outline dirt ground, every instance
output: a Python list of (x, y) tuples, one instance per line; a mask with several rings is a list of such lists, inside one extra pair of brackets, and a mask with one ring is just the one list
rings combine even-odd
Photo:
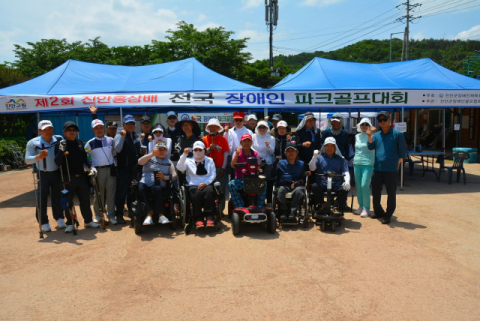
[[(322, 232), (311, 223), (310, 228), (292, 227), (277, 230), (275, 234), (268, 234), (264, 226), (254, 225), (243, 226), (239, 237), (232, 236), (229, 219), (225, 218), (220, 232), (201, 230), (186, 236), (181, 229), (173, 232), (166, 226), (145, 227), (143, 235), (137, 236), (128, 225), (109, 226), (106, 231), (85, 229), (82, 224), (77, 236), (67, 235), (61, 230), (55, 230), (56, 224), (49, 214), (53, 231), (40, 241), (34, 214), (35, 205), (31, 170), (0, 174), (0, 320), (58, 320), (74, 318), (88, 320), (159, 320), (163, 319), (254, 320), (292, 319), (375, 320), (479, 320), (480, 313), (480, 164), (467, 164), (467, 185), (455, 182), (448, 186), (446, 173), (442, 174), (442, 181), (438, 184), (433, 173), (426, 173), (424, 178), (418, 169), (412, 177), (406, 176), (404, 191), (398, 191), (396, 211), (391, 225), (382, 225), (380, 221), (347, 213), (345, 223), (334, 232)], [(386, 205), (386, 196), (381, 202)]]

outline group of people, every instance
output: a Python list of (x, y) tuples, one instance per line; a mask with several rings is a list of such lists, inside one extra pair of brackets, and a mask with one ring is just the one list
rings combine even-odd
[[(169, 187), (178, 190), (180, 183), (185, 185), (192, 203), (197, 228), (214, 225), (215, 192), (212, 183), (219, 182), (223, 192), (228, 187), (235, 208), (246, 206), (241, 195), (244, 171), (234, 165), (245, 162), (250, 157), (256, 157), (259, 163), (264, 163), (263, 173), (267, 179), (266, 191), (257, 195), (257, 206), (262, 207), (272, 202), (272, 190), (276, 185), (280, 219), (295, 219), (297, 212), (298, 204), (305, 192), (305, 171), (342, 174), (343, 178), (334, 179), (333, 188), (337, 196), (335, 207), (346, 207), (346, 199), (353, 178), (357, 183), (359, 209), (355, 213), (365, 217), (384, 217), (382, 222), (388, 224), (395, 209), (397, 171), (406, 153), (405, 141), (402, 134), (391, 127), (390, 118), (388, 112), (380, 112), (376, 118), (381, 129), (377, 133), (368, 119), (362, 119), (357, 127), (358, 133), (351, 144), (346, 130), (342, 128), (342, 114), (335, 114), (329, 121), (328, 128), (321, 134), (315, 115), (308, 111), (295, 131), (295, 138), (290, 135), (291, 130), (280, 114), (273, 115), (272, 120), (258, 120), (255, 114), (246, 115), (242, 112), (234, 112), (234, 127), (223, 127), (217, 119), (211, 119), (205, 128), (207, 135), (201, 137), (201, 131), (195, 117), (184, 117), (180, 120), (174, 111), (167, 112), (167, 126), (152, 124), (151, 117), (143, 116), (140, 121), (142, 134), (135, 133), (136, 119), (131, 115), (125, 115), (121, 129), (116, 122), (104, 122), (96, 117), (97, 106), (90, 106), (93, 116), (91, 126), (94, 137), (84, 144), (77, 138), (79, 129), (75, 122), (67, 121), (63, 127), (64, 137), (54, 135), (52, 122), (45, 120), (38, 123), (39, 136), (28, 142), (25, 159), (28, 164), (35, 164), (41, 187), (41, 194), (37, 195), (41, 207), (37, 217), (44, 231), (51, 231), (47, 214), (47, 198), (50, 193), (54, 220), (68, 233), (74, 229), (70, 211), (74, 195), (77, 195), (85, 227), (98, 228), (101, 216), (98, 206), (94, 206), (95, 217), (91, 212), (89, 177), (94, 177), (99, 188), (93, 201), (98, 197), (105, 201), (110, 224), (126, 224), (123, 214), (125, 205), (131, 210), (132, 196), (130, 192), (132, 181), (137, 180), (139, 194), (146, 206), (147, 214), (143, 225), (154, 224), (153, 214), (158, 215), (160, 224), (169, 223), (169, 218), (164, 215), (164, 196)], [(310, 188), (321, 196), (326, 190), (326, 180), (316, 175)], [(380, 204), (382, 185), (386, 185), (388, 200), (386, 212)], [(370, 214), (370, 181), (372, 185), (374, 214)], [(286, 204), (286, 193), (293, 194), (290, 209)], [(348, 162), (353, 163), (353, 176), (349, 170)], [(68, 199), (68, 206), (63, 205), (60, 199)], [(178, 211), (180, 206), (176, 201), (173, 210)], [(226, 202), (222, 201), (219, 208), (222, 212)], [(151, 206), (148, 201), (152, 195), (154, 200)]]

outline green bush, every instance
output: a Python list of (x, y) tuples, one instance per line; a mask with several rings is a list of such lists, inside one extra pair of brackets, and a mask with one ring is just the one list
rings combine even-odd
[(22, 152), (22, 155), (25, 155), (26, 141), (24, 138), (16, 138), (18, 139), (10, 140), (0, 140), (0, 158), (11, 157), (13, 156), (12, 150), (8, 147), (7, 146), (7, 145), (12, 144), (20, 148)]

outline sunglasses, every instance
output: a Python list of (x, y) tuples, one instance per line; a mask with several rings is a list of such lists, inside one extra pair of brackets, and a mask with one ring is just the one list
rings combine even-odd
[(257, 128), (261, 129), (268, 129), (268, 128), (264, 126), (261, 126)]
[(68, 128), (64, 131), (69, 132), (76, 132), (78, 131), (74, 128)]
[(177, 119), (177, 117), (173, 116), (171, 116), (167, 118), (168, 120)]
[(237, 119), (239, 118), (233, 120), (236, 122), (243, 122), (243, 119)]
[(130, 122), (126, 123), (126, 125), (132, 126), (135, 125), (135, 122)]
[(380, 123), (383, 122), (385, 122), (389, 119), (387, 118), (380, 118), (376, 120)]
[(336, 119), (340, 120), (341, 118), (342, 117), (334, 116), (336, 117), (332, 117), (332, 119)]
[(197, 148), (192, 151), (196, 152), (200, 152), (204, 150), (203, 149), (199, 149)]
[(359, 126), (369, 126), (369, 124), (367, 123), (363, 123)]

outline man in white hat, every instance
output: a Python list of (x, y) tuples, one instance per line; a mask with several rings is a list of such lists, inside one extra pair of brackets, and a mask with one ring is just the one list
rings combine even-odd
[[(336, 207), (342, 207), (346, 202), (346, 198), (350, 189), (350, 176), (347, 162), (340, 152), (333, 137), (327, 137), (320, 151), (316, 150), (309, 164), (309, 170), (320, 174), (331, 172), (340, 175), (346, 175), (343, 177), (335, 177), (332, 181), (332, 192), (335, 192), (337, 196), (336, 202), (335, 200)], [(312, 186), (314, 193), (321, 199), (323, 199), (324, 192), (327, 192), (327, 179), (324, 177), (316, 176), (316, 182)], [(321, 209), (324, 209), (326, 203), (324, 203)]]
[[(47, 233), (51, 231), (47, 214), (47, 204), (49, 192), (51, 188), (51, 197), (52, 213), (54, 218), (58, 224), (58, 228), (66, 228), (63, 212), (60, 201), (61, 197), (62, 183), (59, 170), (55, 162), (55, 157), (54, 148), (63, 139), (62, 136), (54, 135), (54, 130), (51, 121), (47, 120), (43, 120), (38, 123), (38, 130), (39, 136), (28, 141), (26, 148), (25, 160), (26, 164), (35, 164), (38, 171), (37, 175), (39, 176), (41, 185), (40, 187), (41, 195), (38, 195), (37, 200), (40, 200), (41, 208), (41, 212), (40, 219), (43, 231)], [(39, 220), (39, 214), (36, 213), (37, 220)]]
[(257, 116), (255, 114), (251, 114), (247, 116), (247, 128), (251, 130), (253, 132), (255, 132), (257, 126), (258, 120)]
[[(88, 141), (85, 145), (85, 150), (93, 165), (98, 170), (97, 178), (99, 193), (98, 197), (102, 200), (106, 198), (106, 202), (109, 221), (113, 224), (117, 224), (115, 217), (115, 203), (116, 181), (116, 176), (112, 176), (115, 172), (115, 168), (113, 168), (115, 155), (114, 140), (112, 137), (105, 137), (105, 127), (103, 121), (99, 119), (94, 119), (91, 124), (93, 133), (95, 134), (95, 137)], [(96, 195), (95, 194), (94, 203), (94, 207), (95, 217), (93, 221), (96, 223), (101, 223), (101, 214), (98, 209)]]
[[(227, 176), (226, 171), (227, 168), (229, 151), (230, 151), (228, 142), (226, 138), (220, 134), (223, 129), (218, 119), (216, 118), (211, 118), (208, 123), (206, 127), (206, 131), (209, 135), (204, 136), (203, 139), (206, 149), (206, 155), (213, 159), (216, 169), (216, 181), (220, 182), (222, 191), (226, 190), (225, 189)], [(225, 202), (220, 203), (220, 211), (224, 211)]]

